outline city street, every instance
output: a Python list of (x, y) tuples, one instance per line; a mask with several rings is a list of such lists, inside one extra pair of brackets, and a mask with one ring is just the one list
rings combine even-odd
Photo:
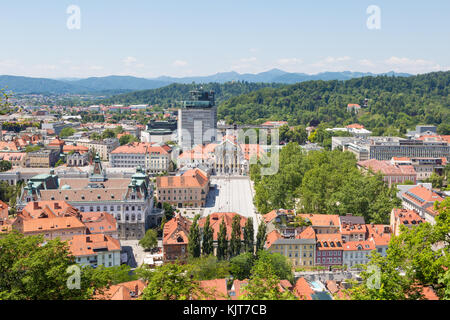
[(235, 212), (245, 217), (252, 217), (254, 223), (255, 235), (256, 237), (258, 226), (260, 222), (260, 216), (257, 212), (253, 204), (253, 193), (250, 177), (234, 176), (229, 177), (211, 177), (211, 188), (207, 198), (206, 205), (202, 215), (205, 216), (214, 212)]

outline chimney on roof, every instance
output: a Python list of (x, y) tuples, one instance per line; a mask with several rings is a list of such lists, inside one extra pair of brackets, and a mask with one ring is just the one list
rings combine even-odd
[(33, 209), (36, 210), (40, 209), (39, 204), (37, 201), (34, 201), (33, 204)]
[(86, 239), (86, 242), (91, 242), (91, 239), (89, 235)]
[(58, 202), (55, 202), (54, 205), (54, 209), (61, 209), (61, 207), (60, 207)]

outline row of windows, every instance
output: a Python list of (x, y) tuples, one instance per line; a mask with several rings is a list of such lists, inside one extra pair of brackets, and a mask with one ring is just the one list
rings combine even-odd
[[(289, 253), (289, 256), (290, 258), (293, 257), (293, 253)], [(307, 256), (307, 254), (305, 253), (303, 253), (303, 257), (306, 258)], [(313, 257), (313, 255), (310, 251), (309, 256), (309, 257)], [(299, 256), (298, 253), (295, 253), (295, 257), (298, 257)]]
[[(299, 246), (301, 249), (301, 245), (289, 245), (289, 249), (293, 249), (294, 246), (296, 248), (294, 249), (299, 249)], [(275, 245), (275, 249), (282, 249), (286, 246), (284, 245)], [(307, 245), (303, 245), (303, 249), (307, 249), (308, 246)], [(314, 246), (313, 245), (309, 245), (309, 249), (313, 249)]]
[(318, 258), (317, 261), (319, 263), (341, 263), (341, 259), (339, 256), (338, 258), (334, 257), (335, 258)]
[[(165, 189), (161, 190), (158, 190), (158, 193), (162, 194), (161, 193), (162, 190), (163, 195), (164, 193), (165, 195), (166, 191)], [(199, 190), (194, 190), (194, 193), (197, 194), (199, 193)], [(189, 189), (189, 193), (193, 193), (193, 190), (191, 189)], [(171, 190), (167, 190), (167, 193), (170, 194), (171, 194)], [(177, 192), (177, 190), (173, 190), (173, 193), (176, 194)], [(178, 190), (178, 193), (183, 193), (182, 190)], [(188, 190), (184, 189), (184, 193), (187, 193), (187, 191)]]
[[(171, 199), (170, 195), (168, 198), (167, 196), (167, 200), (170, 201), (183, 200), (182, 197), (178, 197), (178, 200), (176, 196), (171, 200)], [(199, 200), (198, 199), (197, 195), (196, 197), (195, 195), (194, 199), (193, 198), (192, 196), (188, 197), (190, 198), (189, 200)], [(162, 200), (165, 201), (166, 199), (166, 197), (162, 197)], [(188, 200), (187, 197), (185, 195), (184, 200)]]
[[(125, 221), (130, 221), (130, 216), (129, 214), (125, 214)], [(136, 216), (135, 214), (131, 214), (131, 221), (135, 221), (136, 220)], [(142, 219), (142, 215), (140, 214), (141, 213), (137, 214), (137, 219), (138, 221)], [(116, 217), (117, 221), (121, 221), (121, 216), (119, 213)]]
[(362, 258), (366, 257), (369, 253), (363, 252), (356, 252), (354, 256), (353, 257), (353, 253), (344, 253), (344, 258), (348, 258), (349, 257), (350, 259), (355, 258)]
[(113, 159), (126, 159), (124, 160), (133, 159), (141, 159), (145, 158), (145, 155), (137, 155), (139, 156), (131, 155), (133, 156), (129, 155), (128, 156), (116, 155), (118, 156), (113, 156)]
[[(125, 210), (129, 212), (131, 207), (131, 211), (135, 211), (137, 208), (137, 211), (141, 211), (142, 207), (140, 206), (125, 206)], [(101, 212), (101, 206), (90, 206), (88, 212)], [(103, 206), (103, 210), (104, 212), (108, 212), (108, 207), (107, 206)], [(79, 208), (81, 212), (85, 212), (85, 206), (84, 208), (83, 206)], [(110, 206), (110, 210), (109, 211), (115, 211), (114, 206)], [(117, 211), (121, 211), (121, 206), (117, 206)], [(87, 209), (89, 207), (86, 207), (86, 211)]]
[(327, 251), (323, 252), (319, 251), (317, 252), (317, 256), (339, 256), (341, 255), (341, 251)]
[[(310, 259), (309, 263), (307, 261), (303, 261), (303, 265), (305, 266), (309, 264), (309, 265), (312, 265), (313, 264), (311, 260)], [(301, 261), (298, 261), (294, 260), (294, 266), (301, 265), (302, 265)]]

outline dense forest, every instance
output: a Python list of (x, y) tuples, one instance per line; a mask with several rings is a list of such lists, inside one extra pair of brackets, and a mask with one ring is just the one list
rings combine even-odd
[(202, 86), (204, 90), (212, 90), (215, 92), (216, 102), (217, 105), (233, 97), (248, 93), (268, 87), (273, 88), (278, 88), (282, 86), (281, 84), (269, 83), (232, 82), (228, 82), (223, 84), (215, 83), (201, 84), (172, 84), (162, 88), (140, 91), (118, 95), (107, 99), (96, 101), (96, 103), (109, 104), (141, 104), (158, 105), (165, 108), (180, 106), (176, 103), (190, 98), (189, 91), (196, 89)]
[[(404, 131), (420, 123), (446, 126), (448, 131), (448, 119), (450, 119), (450, 72), (436, 72), (409, 77), (400, 77), (382, 76), (357, 78), (345, 81), (309, 81), (279, 88), (264, 88), (260, 90), (229, 99), (219, 106), (218, 117), (225, 120), (229, 123), (246, 124), (259, 124), (268, 120), (286, 120), (291, 125), (308, 125), (312, 122), (319, 123), (327, 123), (331, 126), (345, 125), (350, 123), (357, 122), (362, 124), (369, 129), (394, 127)], [(365, 98), (369, 101), (367, 108), (363, 108), (357, 115), (347, 111), (347, 104), (357, 104), (362, 105)]]

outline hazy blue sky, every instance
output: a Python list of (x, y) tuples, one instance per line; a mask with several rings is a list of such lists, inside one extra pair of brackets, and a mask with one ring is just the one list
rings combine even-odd
[[(315, 73), (325, 71), (370, 71), (376, 73), (390, 71), (417, 73), (450, 69), (450, 0), (409, 1), (399, 0), (329, 0), (304, 1), (300, 0), (229, 0), (225, 1), (207, 0), (130, 0), (126, 1), (106, 0), (15, 0), (3, 2), (0, 6), (0, 74), (52, 77), (76, 77), (101, 76), (113, 74), (143, 76), (141, 77), (204, 75), (230, 71), (255, 73), (275, 68), (293, 72)], [(366, 11), (369, 5), (378, 5), (381, 11), (381, 30), (371, 30), (365, 25), (370, 15)], [(81, 30), (69, 30), (66, 23), (70, 15), (66, 12), (69, 5), (77, 5), (81, 11)]]

